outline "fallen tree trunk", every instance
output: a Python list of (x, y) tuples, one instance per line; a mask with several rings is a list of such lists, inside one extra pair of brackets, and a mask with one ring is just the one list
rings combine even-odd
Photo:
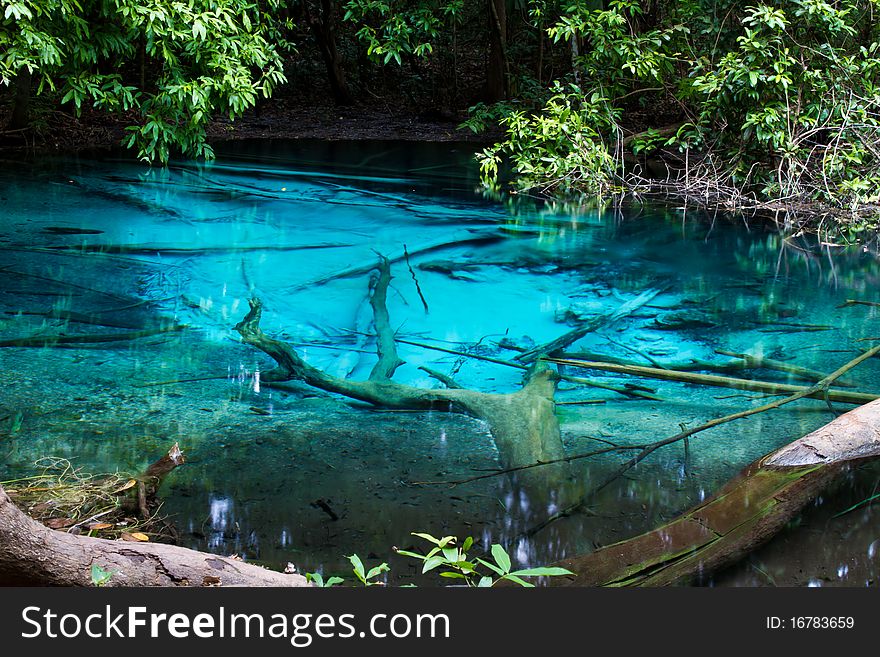
[(229, 558), (169, 545), (108, 540), (75, 535), (47, 528), (18, 509), (0, 485), (0, 581), (4, 584), (27, 585), (92, 586), (91, 569), (96, 565), (112, 575), (104, 586), (308, 586), (306, 579), (300, 575), (279, 573)]
[[(377, 361), (367, 380), (361, 381), (337, 377), (306, 363), (290, 344), (266, 336), (261, 329), (262, 303), (257, 299), (250, 299), (250, 311), (236, 327), (244, 342), (264, 352), (278, 364), (276, 368), (262, 375), (263, 379), (270, 382), (300, 380), (313, 387), (384, 408), (402, 410), (430, 410), (462, 413), (485, 421), (489, 426), (503, 467), (512, 467), (542, 461), (559, 461), (564, 455), (559, 423), (555, 415), (554, 398), (558, 375), (542, 362), (526, 368), (523, 387), (514, 393), (500, 394), (459, 388), (427, 389), (394, 382), (391, 377), (403, 362), (398, 356), (395, 337), (386, 306), (386, 292), (391, 279), (389, 258), (381, 257), (377, 266), (378, 276), (371, 284), (371, 303), (377, 340)], [(527, 472), (528, 485), (561, 484), (568, 467), (560, 463), (540, 473)]]
[(589, 554), (572, 557), (554, 564), (569, 569), (577, 575), (565, 578), (553, 578), (552, 585), (600, 586), (655, 586), (686, 583), (707, 575), (738, 560), (774, 535), (830, 483), (860, 460), (880, 456), (880, 399), (846, 413), (816, 431), (757, 460), (722, 488), (717, 494), (661, 527), (631, 539), (607, 546)]

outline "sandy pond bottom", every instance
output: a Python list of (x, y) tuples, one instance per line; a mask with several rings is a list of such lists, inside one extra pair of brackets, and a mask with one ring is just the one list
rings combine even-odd
[[(587, 512), (554, 523), (530, 538), (524, 534), (559, 507), (553, 491), (522, 492), (505, 476), (449, 485), (499, 467), (489, 428), (477, 420), (440, 411), (408, 413), (369, 408), (295, 383), (282, 392), (259, 384), (269, 359), (239, 342), (233, 330), (252, 294), (266, 302), (265, 330), (295, 343), (310, 363), (342, 376), (365, 378), (374, 360), (366, 292), (374, 249), (399, 258), (388, 306), (399, 337), (505, 360), (516, 355), (498, 344), (504, 338), (524, 348), (554, 338), (584, 318), (613, 309), (650, 286), (665, 288), (648, 306), (576, 343), (572, 350), (668, 366), (697, 359), (724, 363), (717, 350), (755, 353), (828, 373), (849, 360), (879, 329), (875, 307), (839, 305), (847, 299), (878, 301), (878, 260), (862, 248), (824, 245), (725, 219), (685, 215), (671, 207), (618, 212), (490, 202), (473, 193), (473, 171), (463, 150), (383, 143), (311, 148), (291, 145), (227, 152), (211, 167), (182, 162), (161, 173), (109, 158), (31, 162), (0, 170), (4, 215), (0, 226), (0, 340), (37, 336), (117, 334), (187, 324), (188, 329), (115, 342), (0, 349), (3, 385), (0, 395), (0, 480), (31, 473), (43, 456), (63, 457), (85, 472), (137, 471), (178, 441), (190, 460), (167, 479), (163, 512), (175, 522), (182, 544), (282, 567), (290, 561), (301, 571), (344, 572), (348, 553), (392, 563), (391, 582), (423, 582), (412, 563), (393, 555), (392, 547), (421, 548), (411, 531), (474, 536), (480, 546), (502, 542), (521, 565), (539, 565), (646, 531), (702, 499), (757, 457), (822, 425), (849, 407), (810, 400), (701, 434), (658, 452), (596, 496)], [(720, 585), (861, 585), (877, 583), (880, 524), (873, 506), (834, 516), (875, 493), (880, 468), (868, 463), (827, 493), (774, 541), (708, 583)], [(761, 402), (757, 394), (591, 373), (598, 382), (649, 386), (662, 401), (632, 399), (607, 391), (561, 383), (558, 401), (602, 400), (600, 404), (557, 406), (567, 454), (648, 442)], [(421, 364), (453, 375), (464, 386), (500, 393), (517, 389), (520, 372), (489, 363), (402, 344), (399, 380), (426, 387), (440, 385), (416, 368)], [(621, 464), (624, 454), (574, 461), (571, 476), (585, 489)], [(861, 391), (879, 391), (878, 363), (868, 362), (848, 378)], [(784, 374), (766, 370), (736, 374), (789, 383), (804, 383)]]

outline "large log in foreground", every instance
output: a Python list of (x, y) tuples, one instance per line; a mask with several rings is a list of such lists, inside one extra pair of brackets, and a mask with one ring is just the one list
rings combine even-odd
[[(92, 569), (95, 565), (110, 576), (101, 585), (113, 586), (309, 586), (303, 576), (278, 573), (234, 559), (165, 544), (133, 542), (96, 538), (51, 529), (18, 509), (5, 490), (0, 485), (0, 584), (11, 585), (93, 586)], [(186, 460), (176, 442), (164, 456), (147, 467), (145, 471), (135, 477), (136, 487), (127, 487), (113, 492), (136, 491), (135, 499), (121, 501), (121, 507), (136, 506), (145, 520), (149, 518), (158, 488), (165, 476)]]
[(105, 586), (202, 586), (209, 585), (232, 586), (309, 586), (301, 575), (279, 573), (229, 558), (169, 545), (108, 540), (75, 535), (51, 529), (34, 520), (18, 509), (0, 485), (0, 580), (7, 584), (31, 585), (92, 586), (91, 571), (93, 564), (112, 574)]
[(880, 456), (880, 399), (846, 413), (823, 427), (757, 460), (724, 486), (717, 494), (666, 524), (642, 535), (600, 549), (595, 552), (566, 559), (556, 564), (578, 574), (567, 578), (553, 578), (552, 585), (600, 586), (656, 586), (687, 583), (712, 573), (744, 556), (774, 535), (829, 484), (859, 460)]

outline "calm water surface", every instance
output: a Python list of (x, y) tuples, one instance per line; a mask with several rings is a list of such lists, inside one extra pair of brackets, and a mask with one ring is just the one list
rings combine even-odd
[[(657, 452), (597, 496), (588, 510), (530, 536), (526, 532), (560, 507), (555, 491), (523, 491), (507, 475), (449, 485), (499, 467), (497, 453), (485, 423), (440, 411), (412, 413), (388, 411), (337, 398), (295, 382), (284, 390), (266, 387), (260, 377), (273, 363), (240, 341), (232, 328), (245, 314), (249, 296), (264, 300), (264, 331), (293, 343), (308, 362), (340, 377), (366, 378), (376, 359), (367, 286), (378, 252), (393, 259), (389, 309), (398, 338), (507, 361), (519, 350), (557, 337), (585, 318), (615, 308), (651, 286), (665, 289), (646, 306), (577, 342), (570, 350), (662, 367), (731, 360), (719, 351), (756, 354), (826, 373), (852, 359), (880, 330), (877, 307), (841, 304), (850, 299), (880, 301), (878, 259), (868, 249), (791, 236), (732, 217), (708, 217), (672, 207), (639, 207), (618, 211), (490, 201), (476, 192), (476, 170), (466, 146), (303, 142), (228, 146), (209, 165), (183, 161), (152, 170), (119, 155), (0, 162), (0, 340), (66, 335), (119, 336), (121, 340), (0, 349), (0, 480), (34, 472), (38, 458), (61, 456), (86, 472), (137, 471), (178, 440), (190, 461), (170, 476), (163, 490), (164, 512), (176, 523), (182, 544), (276, 565), (292, 562), (302, 571), (340, 572), (353, 551), (370, 560), (391, 560), (395, 577), (408, 579), (415, 569), (392, 554), (392, 546), (420, 547), (410, 531), (474, 536), (482, 546), (501, 541), (521, 564), (538, 565), (645, 531), (707, 496), (745, 465), (851, 407), (812, 400), (721, 427)], [(562, 382), (557, 410), (568, 454), (661, 439), (688, 427), (762, 402), (760, 394), (583, 372), (569, 372), (618, 386), (630, 383), (650, 389), (660, 402)], [(822, 565), (795, 576), (791, 560), (802, 542), (782, 551), (745, 583), (784, 581), (862, 585), (876, 576), (880, 525), (869, 506), (835, 520), (832, 515), (871, 494), (879, 472), (868, 465), (822, 501), (811, 531), (829, 538), (808, 548)], [(424, 387), (440, 386), (420, 366), (453, 376), (460, 385), (489, 392), (513, 392), (521, 382), (519, 369), (403, 343), (396, 380)], [(575, 461), (572, 474), (584, 490), (627, 458), (623, 453)], [(870, 361), (847, 378), (859, 391), (880, 392), (879, 364)], [(799, 384), (808, 382), (784, 372), (762, 369), (729, 374)]]

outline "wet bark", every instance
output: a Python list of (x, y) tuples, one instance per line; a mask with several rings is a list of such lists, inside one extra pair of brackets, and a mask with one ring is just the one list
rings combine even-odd
[(164, 456), (148, 466), (146, 470), (138, 476), (136, 485), (138, 509), (142, 517), (146, 519), (151, 517), (151, 507), (157, 506), (156, 498), (159, 489), (166, 476), (177, 467), (186, 462), (186, 458), (179, 448), (179, 444), (175, 443)]
[(687, 583), (705, 577), (741, 558), (776, 534), (826, 487), (862, 459), (880, 457), (880, 399), (855, 409), (802, 438), (757, 460), (710, 498), (663, 526), (634, 538), (602, 548), (592, 553), (573, 557), (555, 564), (577, 573), (572, 578), (554, 578), (553, 585), (602, 586), (655, 586)]

